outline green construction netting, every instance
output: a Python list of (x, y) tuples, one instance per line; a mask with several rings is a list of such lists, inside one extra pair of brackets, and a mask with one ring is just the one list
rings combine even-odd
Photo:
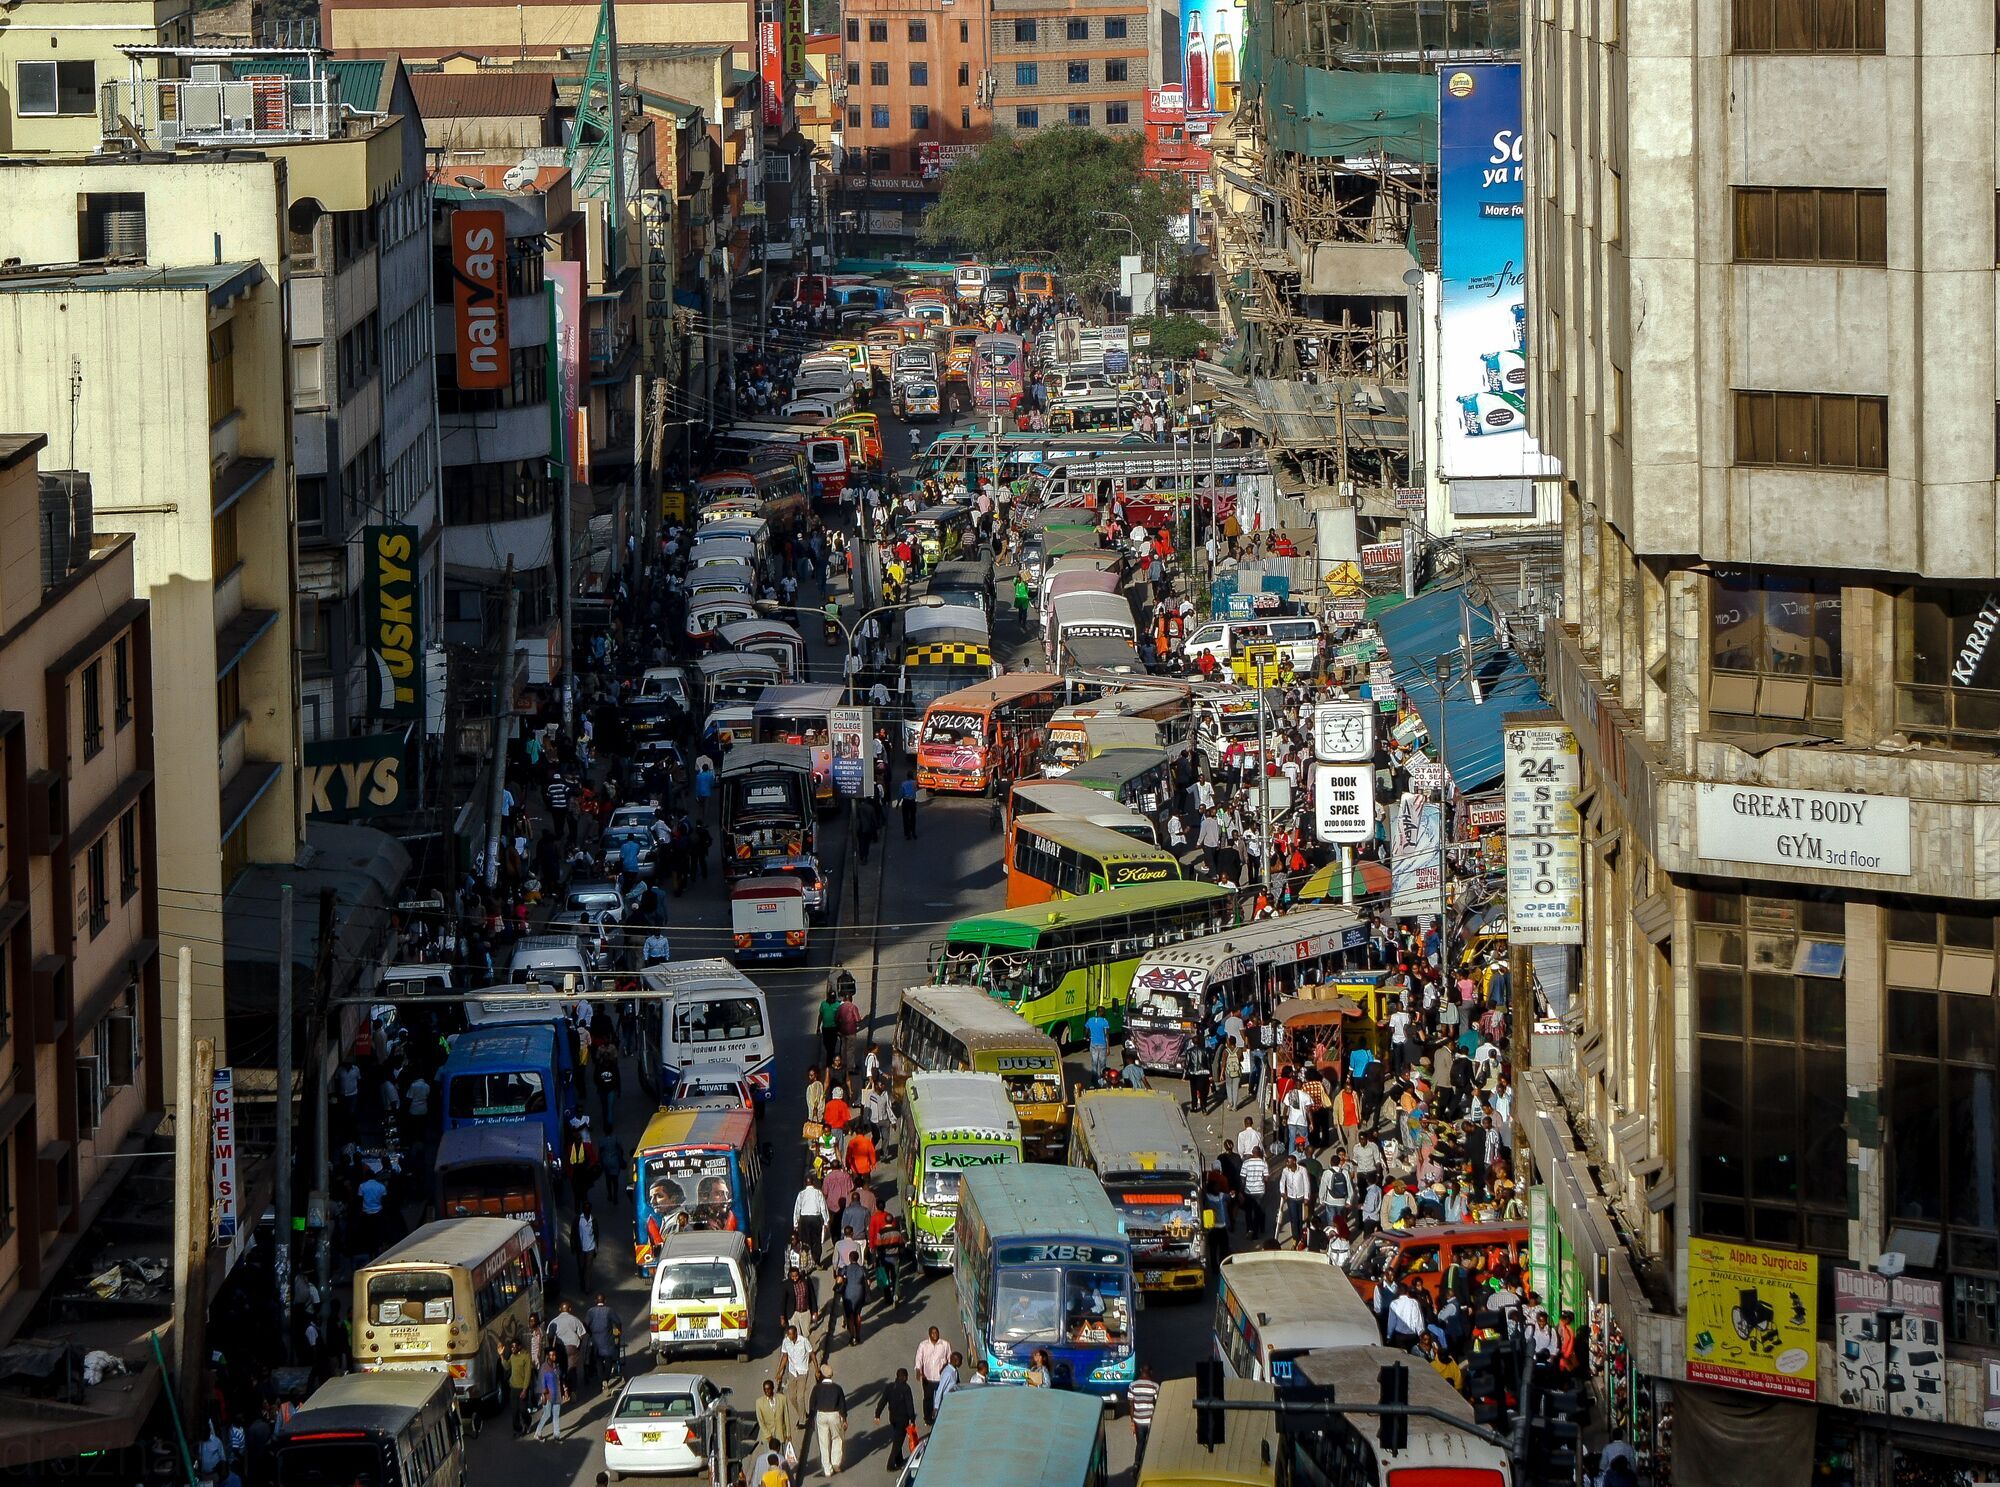
[(1263, 54), (1254, 37), (1246, 49), (1246, 74), (1256, 78), (1272, 145), (1280, 151), (1312, 157), (1334, 157), (1378, 153), (1419, 164), (1435, 164), (1438, 156), (1437, 117), (1437, 82), (1435, 74), (1406, 74), (1330, 71)]

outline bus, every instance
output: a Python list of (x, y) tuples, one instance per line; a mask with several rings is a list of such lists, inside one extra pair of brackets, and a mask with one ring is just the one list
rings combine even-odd
[(674, 1233), (709, 1231), (739, 1232), (754, 1251), (762, 1215), (762, 1171), (753, 1113), (740, 1109), (668, 1109), (656, 1111), (635, 1147), (632, 1169), (636, 1263), (643, 1274), (650, 1275), (662, 1240)]
[(932, 954), (937, 981), (978, 985), (1062, 1042), (1084, 1043), (1090, 1013), (1103, 1010), (1115, 1036), (1122, 1024), (1131, 977), (1141, 956), (1158, 946), (1219, 931), (1233, 918), (1232, 895), (1218, 886), (1191, 882), (1172, 882), (1113, 889), (1081, 898), (975, 916), (954, 923)]
[(1077, 589), (1051, 600), (1046, 641), (1054, 657), (1060, 658), (1065, 645), (1074, 638), (1102, 637), (1122, 640), (1135, 647), (1138, 641), (1138, 627), (1130, 602), (1119, 593)]
[(974, 986), (933, 985), (905, 990), (893, 1035), (890, 1067), (893, 1092), (900, 1099), (911, 1076), (922, 1071), (974, 1071), (999, 1076), (1020, 1123), (1025, 1151), (1035, 1160), (1060, 1161), (1068, 1142), (1069, 1110), (1065, 1099), (1061, 1052), (1054, 1040)]
[(272, 1448), (278, 1487), (464, 1487), (466, 1476), (463, 1435), (451, 1382), (442, 1375), (349, 1373), (328, 1379), (279, 1426)]
[(1093, 701), (1073, 704), (1056, 712), (1047, 730), (1041, 759), (1044, 775), (1056, 779), (1083, 762), (1115, 747), (1157, 748), (1176, 758), (1191, 746), (1193, 722), (1188, 694), (1181, 688), (1138, 686), (1116, 689)]
[(1381, 1333), (1373, 1313), (1338, 1267), (1328, 1264), (1324, 1255), (1305, 1251), (1244, 1251), (1224, 1257), (1219, 1266), (1212, 1331), (1215, 1353), (1230, 1376), (1274, 1385), (1284, 1391), (1298, 1386), (1296, 1361), (1311, 1350), (1368, 1347), (1380, 1341)]
[(1134, 1267), (1141, 1290), (1200, 1293), (1207, 1276), (1202, 1196), (1203, 1168), (1200, 1152), (1178, 1100), (1163, 1091), (1144, 1089), (1083, 1090), (1076, 1099), (1069, 1162), (1093, 1175), (1122, 1214), (1132, 1245)]
[(812, 752), (804, 746), (785, 743), (741, 744), (728, 749), (718, 769), (723, 875), (730, 881), (760, 872), (762, 863), (773, 858), (794, 858), (814, 851), (817, 819)]
[(1163, 810), (1171, 796), (1172, 762), (1164, 750), (1121, 747), (1106, 750), (1080, 762), (1063, 777), (1066, 781), (1097, 792), (1122, 805), (1149, 814)]
[(905, 1201), (912, 1240), (918, 1260), (929, 1269), (951, 1269), (955, 1260), (954, 1226), (962, 1177), (969, 1170), (1019, 1164), (1023, 1159), (1020, 1123), (1007, 1092), (998, 1075), (968, 1072), (926, 1072), (912, 1075), (906, 1082), (897, 1138), (899, 1185)]
[(1088, 822), (1153, 846), (1158, 844), (1158, 830), (1148, 818), (1097, 793), (1059, 779), (1032, 779), (1016, 783), (1009, 794), (1006, 851), (1011, 860), (1013, 831), (1020, 820), (1043, 814)]
[(1473, 1406), (1419, 1357), (1378, 1345), (1306, 1353), (1294, 1361), (1299, 1383), (1339, 1400), (1374, 1400), (1380, 1397), (1381, 1369), (1398, 1364), (1407, 1366), (1408, 1404), (1437, 1410), (1455, 1424), (1422, 1415), (1407, 1416), (1407, 1441), (1401, 1450), (1384, 1450), (1371, 1418), (1333, 1416), (1325, 1427), (1286, 1436), (1290, 1479), (1296, 1487), (1424, 1487), (1428, 1484), (1447, 1484), (1451, 1487), (1510, 1487), (1514, 1480), (1510, 1453), (1474, 1432)]
[(974, 345), (971, 365), (974, 406), (979, 409), (1011, 413), (1017, 410), (1025, 396), (1027, 372), (1025, 344), (1020, 337), (1009, 334), (981, 335)]
[(562, 1151), (564, 1121), (575, 1103), (575, 1088), (566, 1077), (557, 1045), (558, 1030), (550, 1024), (503, 1024), (472, 1028), (453, 1037), (439, 1079), (445, 1132), (469, 1125), (529, 1122), (539, 1126), (550, 1150)]
[(1221, 997), (1228, 1006), (1243, 1005), (1257, 987), (1268, 993), (1261, 1005), (1274, 1005), (1338, 974), (1351, 953), (1365, 949), (1368, 929), (1353, 910), (1333, 907), (1299, 909), (1276, 918), (1237, 926), (1222, 933), (1148, 951), (1134, 973), (1127, 1007), (1125, 1056), (1150, 1071), (1185, 1076), (1188, 1052), (1204, 1048), (1214, 1026), (1209, 1011)]
[(448, 1374), (459, 1397), (498, 1408), (507, 1391), (507, 1375), (500, 1356), (500, 1343), (525, 1335), (530, 1316), (542, 1313), (545, 1278), (538, 1237), (532, 1225), (518, 1219), (483, 1217), (446, 1218), (424, 1225), (353, 1274), (352, 1352), (356, 1367), (364, 1372), (432, 1371)]
[(1120, 1216), (1094, 1177), (1075, 1168), (1023, 1164), (968, 1172), (961, 1185), (955, 1288), (968, 1359), (984, 1358), (993, 1382), (1021, 1381), (1037, 1349), (1048, 1352), (1061, 1385), (1117, 1401), (1136, 1377), (1136, 1303), (1130, 1246)]
[[(1193, 1378), (1182, 1377), (1162, 1381), (1135, 1487), (1276, 1487), (1282, 1446), (1275, 1413), (1231, 1411), (1223, 1444), (1205, 1447), (1197, 1439), (1195, 1403), (1199, 1391)], [(1225, 1377), (1221, 1396), (1229, 1402), (1272, 1402), (1276, 1395), (1271, 1388)]]
[(553, 1179), (557, 1167), (541, 1126), (530, 1121), (505, 1124), (465, 1126), (442, 1133), (433, 1163), (435, 1213), (442, 1218), (483, 1216), (519, 1219), (534, 1225), (540, 1243), (545, 1275), (552, 1281), (559, 1277), (559, 1217)]
[(1061, 679), (1044, 672), (1013, 673), (941, 696), (926, 709), (919, 734), (916, 775), (920, 788), (951, 793), (983, 794), (1004, 790), (1004, 785), (1033, 769), (1048, 718), (1054, 711), (1061, 694)]
[(735, 423), (716, 437), (720, 458), (752, 458), (775, 451), (786, 452), (797, 447), (805, 452), (808, 475), (817, 503), (837, 503), (849, 482), (853, 468), (861, 463), (851, 442), (838, 431), (813, 424), (751, 421)]
[(1011, 836), (1007, 883), (1007, 907), (1012, 908), (1098, 893), (1116, 887), (1177, 881), (1183, 877), (1179, 860), (1167, 849), (1143, 843), (1127, 835), (1085, 822), (1042, 814), (1018, 822)]
[(982, 1487), (1104, 1487), (1110, 1476), (1106, 1462), (1103, 1409), (1099, 1400), (1054, 1389), (957, 1389), (940, 1405), (935, 1427), (919, 1448), (921, 1454), (907, 1487), (958, 1487), (974, 1481)]
[(828, 684), (767, 686), (753, 703), (753, 726), (755, 742), (792, 744), (806, 748), (810, 754), (815, 803), (820, 812), (831, 810), (837, 801), (831, 769), (830, 713), (842, 704), (843, 688)]
[(638, 1063), (642, 1087), (663, 1105), (673, 1099), (683, 1070), (694, 1064), (723, 1064), (741, 1071), (760, 1109), (770, 1096), (775, 1062), (775, 1046), (764, 990), (728, 961), (717, 957), (655, 964), (639, 972), (651, 994), (640, 999), (641, 1036)]
[(694, 504), (697, 512), (717, 501), (738, 501), (755, 504), (746, 508), (769, 523), (774, 540), (781, 540), (804, 525), (808, 484), (805, 448), (774, 446), (703, 476), (694, 481)]
[(919, 727), (931, 704), (954, 692), (991, 680), (993, 671), (990, 630), (985, 613), (969, 606), (946, 605), (934, 608), (916, 608), (903, 611), (902, 670), (901, 684), (910, 713), (903, 723), (904, 752), (915, 756), (919, 745)]

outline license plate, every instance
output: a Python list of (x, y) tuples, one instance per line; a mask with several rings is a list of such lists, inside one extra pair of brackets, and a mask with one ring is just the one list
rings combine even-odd
[(683, 1327), (676, 1332), (677, 1337), (701, 1340), (718, 1339), (724, 1335), (720, 1327)]
[(396, 1350), (402, 1352), (423, 1351), (426, 1344), (420, 1339), (398, 1339), (395, 1343)]
[(646, 1444), (655, 1444), (661, 1441), (663, 1433), (656, 1431), (647, 1431), (642, 1433), (642, 1442)]

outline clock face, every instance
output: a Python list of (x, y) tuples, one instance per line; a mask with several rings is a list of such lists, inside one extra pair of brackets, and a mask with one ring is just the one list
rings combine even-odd
[(1359, 712), (1329, 709), (1316, 716), (1321, 756), (1329, 760), (1343, 760), (1364, 758), (1371, 752), (1372, 740), (1371, 719)]

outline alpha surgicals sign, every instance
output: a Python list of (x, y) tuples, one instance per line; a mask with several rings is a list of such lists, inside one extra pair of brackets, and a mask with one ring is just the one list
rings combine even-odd
[(1907, 877), (1912, 873), (1910, 803), (1909, 798), (1728, 784), (1702, 784), (1697, 787), (1696, 813), (1697, 851), (1703, 859)]

